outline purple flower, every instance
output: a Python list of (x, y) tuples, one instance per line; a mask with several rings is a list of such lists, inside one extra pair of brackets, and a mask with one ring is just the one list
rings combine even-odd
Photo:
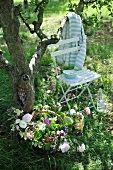
[(68, 132), (68, 127), (66, 126), (63, 127), (64, 132)]
[(11, 117), (13, 115), (9, 113), (8, 112), (8, 116)]
[(7, 108), (7, 110), (5, 111), (9, 112), (8, 115), (10, 118), (12, 115), (10, 111), (13, 109), (11, 108)]
[(12, 109), (13, 108), (8, 108), (7, 111), (11, 111)]
[(56, 88), (54, 84), (51, 84), (52, 89), (53, 89), (55, 92)]
[(48, 125), (49, 128), (50, 126), (51, 120), (47, 119), (46, 118), (43, 122), (43, 123)]

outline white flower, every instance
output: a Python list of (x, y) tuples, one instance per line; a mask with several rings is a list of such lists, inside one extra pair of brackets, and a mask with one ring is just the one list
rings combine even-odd
[(49, 109), (51, 107), (48, 105), (44, 105), (43, 109), (44, 108), (45, 109)]
[(38, 125), (39, 129), (39, 130), (44, 131), (46, 128), (46, 124), (45, 124), (41, 122), (40, 121)]
[(64, 131), (62, 129), (61, 132), (62, 133), (64, 134)]
[(76, 113), (77, 112), (73, 109), (70, 109), (70, 115), (72, 115)]
[(51, 90), (47, 90), (46, 93), (47, 94), (51, 94), (53, 92)]
[(19, 126), (17, 125), (16, 124), (16, 129), (19, 130)]
[(22, 117), (22, 121), (23, 120), (28, 123), (31, 121), (32, 117), (32, 115), (28, 113), (26, 114)]
[(83, 152), (85, 149), (85, 144), (83, 142), (81, 146), (80, 144), (77, 148), (77, 149), (79, 152)]
[(13, 127), (12, 125), (11, 131), (14, 131), (15, 129), (14, 125)]
[(19, 126), (24, 129), (27, 127), (27, 123), (23, 120), (20, 120)]
[(61, 106), (61, 103), (57, 102), (57, 105), (60, 106)]
[(60, 135), (60, 131), (58, 129), (57, 134), (58, 135)]
[(15, 121), (16, 124), (20, 123), (20, 119), (16, 119), (16, 123)]
[(60, 148), (62, 152), (63, 153), (67, 152), (70, 148), (70, 146), (68, 142), (64, 142), (60, 147)]
[(37, 143), (36, 142), (32, 142), (32, 145), (35, 147), (37, 147)]

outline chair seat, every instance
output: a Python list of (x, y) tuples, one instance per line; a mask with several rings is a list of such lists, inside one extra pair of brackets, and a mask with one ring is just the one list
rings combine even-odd
[(95, 73), (97, 72), (92, 71), (88, 69), (85, 68), (79, 71), (75, 71), (77, 72), (75, 78), (71, 79), (65, 78), (63, 74), (57, 76), (58, 79), (66, 83), (66, 84), (71, 86), (71, 87), (80, 85), (91, 82), (96, 79), (100, 77), (102, 75)]

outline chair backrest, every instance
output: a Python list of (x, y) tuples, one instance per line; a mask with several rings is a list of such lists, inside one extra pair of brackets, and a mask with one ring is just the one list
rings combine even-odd
[[(73, 38), (62, 40), (61, 39), (58, 43), (49, 45), (49, 47), (53, 47), (51, 48), (56, 47), (58, 47), (64, 45), (66, 46), (65, 50), (64, 48), (59, 49), (59, 47), (57, 51), (53, 51), (53, 50), (52, 48), (51, 56), (53, 57), (57, 57), (63, 54), (71, 53), (76, 51), (80, 50), (79, 41), (79, 37), (75, 37), (77, 38)], [(73, 44), (74, 42), (74, 46)]]
[[(74, 53), (75, 56), (75, 52), (77, 54), (80, 50), (79, 41), (79, 37), (75, 37), (73, 38), (62, 40), (61, 39), (58, 43), (49, 45), (49, 47), (53, 48), (52, 49), (51, 56), (52, 57), (54, 58), (54, 62), (57, 76), (58, 74), (57, 65), (57, 61), (60, 62), (60, 61), (56, 59), (62, 57), (63, 57), (64, 62), (67, 60), (69, 60), (69, 55)], [(56, 47), (58, 48), (55, 48)]]
[[(84, 31), (84, 27), (83, 26), (81, 17), (74, 12), (68, 12), (64, 17), (62, 21), (61, 22), (60, 26), (58, 30), (58, 37), (62, 38), (61, 39), (65, 40), (70, 38), (79, 37), (79, 42), (80, 50), (77, 54), (73, 52), (73, 53), (70, 54), (69, 58), (66, 58), (65, 62), (65, 66), (69, 65), (75, 67), (75, 69), (82, 69), (85, 61), (86, 55), (86, 36)], [(64, 61), (61, 57), (59, 58), (57, 59), (62, 63), (64, 63)]]

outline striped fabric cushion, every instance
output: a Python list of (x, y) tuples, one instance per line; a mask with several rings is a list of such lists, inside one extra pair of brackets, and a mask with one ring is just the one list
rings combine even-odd
[[(86, 55), (86, 36), (84, 32), (84, 30), (80, 16), (76, 14), (73, 12), (69, 12), (67, 15), (69, 21), (67, 21), (62, 31), (62, 39), (64, 39), (77, 37), (81, 38), (79, 40), (80, 51), (60, 56), (58, 59), (59, 62), (64, 62), (66, 66), (72, 66), (76, 68), (74, 69), (81, 69), (83, 67)], [(74, 43), (73, 43), (63, 46), (58, 47), (61, 49), (65, 49), (69, 47), (70, 46), (76, 46), (76, 44)]]

